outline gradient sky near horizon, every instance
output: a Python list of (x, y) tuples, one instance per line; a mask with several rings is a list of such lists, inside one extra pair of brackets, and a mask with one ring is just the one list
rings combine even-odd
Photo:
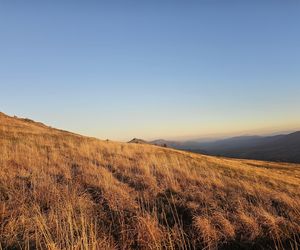
[(300, 129), (300, 1), (225, 1), (221, 0), (193, 1), (66, 1), (0, 1), (0, 111), (13, 115), (30, 118), (52, 126), (104, 139), (125, 140), (136, 137), (145, 139), (203, 137), (244, 133), (266, 133)]

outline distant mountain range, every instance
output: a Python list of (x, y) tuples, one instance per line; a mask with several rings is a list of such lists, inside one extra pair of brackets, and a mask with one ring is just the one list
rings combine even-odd
[(285, 135), (265, 136), (242, 136), (219, 140), (211, 142), (187, 141), (183, 142), (179, 141), (157, 140), (149, 142), (144, 141), (142, 142), (147, 143), (162, 146), (204, 154), (237, 158), (253, 159), (271, 161), (276, 161), (296, 163), (300, 163), (300, 131)]

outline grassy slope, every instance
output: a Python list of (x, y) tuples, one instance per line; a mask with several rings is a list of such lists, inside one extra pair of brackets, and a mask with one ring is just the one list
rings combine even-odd
[(219, 158), (189, 153), (147, 145), (130, 144), (102, 141), (49, 128), (41, 124), (9, 117), (0, 113), (0, 248), (46, 249), (155, 249), (222, 248), (261, 246), (296, 248), (299, 242), (300, 224), (300, 165)]

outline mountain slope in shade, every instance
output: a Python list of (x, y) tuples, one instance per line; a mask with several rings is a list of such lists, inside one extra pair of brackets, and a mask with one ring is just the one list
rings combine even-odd
[(300, 163), (300, 132), (296, 132), (286, 135), (280, 135), (264, 137), (262, 136), (243, 136), (220, 140), (213, 142), (206, 142), (206, 143), (194, 141), (182, 142), (164, 141), (164, 143), (173, 148), (190, 151), (194, 152), (227, 157), (263, 160), (287, 162), (296, 163)]
[(239, 158), (256, 159), (261, 160), (276, 161), (300, 163), (300, 132), (296, 132), (286, 135), (281, 135), (266, 137), (250, 137), (234, 138), (226, 140), (216, 142), (200, 146), (198, 150), (192, 150), (195, 152), (205, 152), (209, 154), (216, 155)]
[(145, 144), (125, 143), (98, 140), (51, 128), (27, 119), (17, 119), (0, 113), (0, 249), (171, 249), (298, 249), (300, 241), (300, 165), (223, 158), (203, 155)]

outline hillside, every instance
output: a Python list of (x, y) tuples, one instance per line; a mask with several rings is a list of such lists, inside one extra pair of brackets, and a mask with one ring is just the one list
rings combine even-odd
[(51, 128), (27, 119), (13, 118), (0, 113), (0, 249), (204, 249), (275, 249), (298, 249), (300, 240), (300, 165), (291, 164), (220, 158), (185, 152), (151, 145), (119, 143), (94, 139)]
[(131, 140), (127, 143), (141, 144), (150, 144), (146, 141), (141, 139), (135, 138)]

